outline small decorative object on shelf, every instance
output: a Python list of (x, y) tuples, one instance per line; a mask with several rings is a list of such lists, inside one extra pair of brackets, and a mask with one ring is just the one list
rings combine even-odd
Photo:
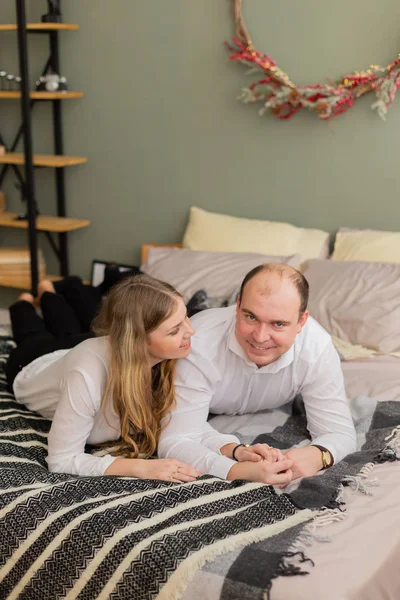
[(0, 91), (5, 91), (20, 90), (21, 82), (22, 80), (20, 76), (16, 76), (1, 69), (0, 74)]
[(0, 145), (0, 156), (2, 156), (6, 153), (6, 149), (4, 145)]
[(13, 74), (7, 74), (6, 78), (8, 85), (8, 90), (12, 90), (14, 89), (14, 85), (15, 77)]
[(41, 21), (49, 23), (58, 23), (62, 22), (62, 17), (60, 7), (60, 0), (48, 0), (48, 10), (49, 12), (41, 17)]
[(67, 79), (63, 76), (59, 76), (58, 74), (54, 73), (50, 73), (40, 77), (36, 82), (36, 90), (39, 91), (56, 92), (68, 91)]
[(0, 190), (0, 213), (3, 213), (5, 210), (5, 196), (4, 192)]

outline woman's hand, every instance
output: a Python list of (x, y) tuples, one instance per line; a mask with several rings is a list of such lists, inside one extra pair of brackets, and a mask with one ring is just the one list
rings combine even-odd
[(143, 473), (142, 478), (151, 479), (157, 479), (166, 481), (185, 482), (190, 482), (195, 480), (201, 473), (192, 467), (184, 463), (177, 460), (164, 458), (165, 459), (153, 459), (143, 460)]
[(260, 460), (257, 462), (239, 462), (232, 467), (228, 473), (227, 478), (229, 480), (241, 479), (269, 484), (279, 487), (285, 487), (292, 479), (292, 472), (291, 468), (293, 464), (293, 460), (286, 458), (284, 460), (271, 463), (265, 460)]
[(174, 459), (137, 459), (117, 458), (108, 468), (105, 473), (107, 475), (116, 475), (131, 476), (146, 479), (154, 479), (166, 481), (172, 481), (181, 483), (194, 481), (201, 473), (192, 467), (184, 463)]
[[(282, 451), (272, 447), (265, 443), (259, 443), (247, 447), (243, 445), (237, 448), (235, 452), (235, 459), (239, 462), (249, 461), (252, 462), (257, 462), (263, 459), (269, 462), (275, 462), (283, 460), (286, 458)], [(221, 454), (230, 458), (232, 458), (232, 453), (237, 444), (230, 443), (223, 446), (220, 450)]]
[(242, 446), (237, 449), (235, 453), (235, 457), (238, 462), (242, 462), (246, 461), (257, 462), (263, 459), (269, 462), (275, 462), (283, 460), (286, 458), (282, 451), (276, 448), (274, 448), (265, 443), (258, 443), (248, 447)]

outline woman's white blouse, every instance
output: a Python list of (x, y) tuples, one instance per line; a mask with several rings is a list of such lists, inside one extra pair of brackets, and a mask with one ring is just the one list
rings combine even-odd
[(48, 439), (48, 454), (47, 461), (50, 471), (75, 474), (87, 476), (102, 475), (115, 459), (112, 455), (96, 456), (85, 453), (85, 444), (96, 444), (120, 439), (120, 421), (107, 398), (107, 409), (105, 415), (101, 407), (102, 400), (107, 380), (109, 360), (109, 344), (107, 336), (87, 340), (70, 350), (62, 350), (47, 354), (37, 359), (24, 368), (16, 377), (13, 387), (17, 401), (52, 421)]

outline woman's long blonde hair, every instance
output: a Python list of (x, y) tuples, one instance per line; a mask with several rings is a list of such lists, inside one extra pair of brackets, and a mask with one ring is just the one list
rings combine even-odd
[(112, 454), (135, 458), (139, 455), (151, 456), (155, 453), (161, 430), (161, 421), (175, 404), (175, 359), (164, 360), (152, 367), (147, 346), (150, 333), (177, 310), (177, 298), (182, 297), (171, 285), (146, 275), (127, 276), (113, 288), (103, 302), (101, 309), (92, 326), (96, 334), (109, 336), (110, 352), (108, 378), (102, 402), (103, 412), (108, 397), (111, 396), (114, 409), (120, 419), (121, 427), (121, 439), (114, 445)]

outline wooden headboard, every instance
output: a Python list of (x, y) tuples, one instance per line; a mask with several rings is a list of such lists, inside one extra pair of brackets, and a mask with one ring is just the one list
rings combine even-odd
[(161, 247), (178, 248), (182, 248), (182, 244), (142, 244), (141, 249), (141, 260), (143, 264), (147, 259), (148, 253), (149, 248)]

